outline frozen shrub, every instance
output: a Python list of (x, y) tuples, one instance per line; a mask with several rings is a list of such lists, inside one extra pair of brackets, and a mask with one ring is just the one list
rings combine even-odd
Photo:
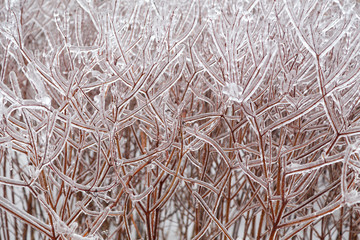
[(17, 1), (7, 0), (0, 5), (0, 239), (342, 239), (359, 239), (359, 195), (360, 75), (359, 1), (293, 1), (289, 0), (227, 1), (167, 1), (163, 0), (131, 1), (66, 0), (60, 1)]

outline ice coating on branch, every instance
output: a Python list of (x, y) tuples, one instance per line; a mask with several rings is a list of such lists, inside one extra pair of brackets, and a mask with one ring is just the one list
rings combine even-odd
[(99, 238), (95, 236), (85, 237), (82, 236), (78, 234), (74, 233), (71, 235), (71, 239), (76, 240), (95, 240), (99, 239)]
[[(42, 237), (87, 240), (99, 238), (156, 239), (166, 236), (170, 239), (243, 239), (251, 233), (253, 238), (297, 238), (307, 240), (308, 232), (317, 228), (320, 217), (330, 228), (322, 228), (324, 236), (334, 236), (341, 227), (346, 234), (356, 227), (351, 219), (360, 203), (359, 182), (360, 90), (360, 33), (357, 1), (340, 0), (336, 1), (262, 1), (258, 0), (232, 1), (145, 0), (141, 1), (59, 0), (43, 1), (6, 0), (0, 11), (0, 187), (7, 191), (0, 191), (0, 209), (7, 214), (9, 239), (33, 235), (36, 240)], [(280, 217), (261, 217), (265, 213), (285, 203), (286, 207)], [(345, 205), (353, 206), (342, 217), (334, 211)], [(38, 221), (25, 221), (29, 207)], [(5, 198), (19, 207), (16, 216)], [(184, 223), (188, 223), (190, 236), (183, 236)], [(170, 237), (174, 229), (166, 228), (170, 221), (179, 235)], [(262, 218), (265, 228), (254, 226)], [(236, 219), (241, 219), (237, 227), (232, 226)], [(18, 226), (29, 224), (27, 229)], [(0, 240), (5, 233), (0, 230)]]
[(149, 187), (145, 190), (145, 191), (141, 193), (136, 195), (131, 193), (130, 196), (131, 200), (135, 202), (141, 201), (143, 199), (147, 196), (153, 191), (153, 187), (151, 186)]
[(93, 235), (89, 235), (85, 237), (80, 235), (75, 232), (78, 227), (78, 225), (77, 223), (73, 223), (69, 226), (64, 222), (63, 222), (59, 216), (55, 215), (55, 219), (56, 219), (54, 226), (57, 233), (57, 234), (61, 234), (61, 235), (70, 239), (83, 240), (95, 240), (99, 239), (99, 238)]
[(51, 104), (51, 99), (47, 93), (45, 89), (45, 87), (42, 80), (33, 63), (29, 63), (25, 69), (25, 74), (29, 80), (32, 84), (36, 92), (36, 94), (35, 99), (39, 102), (43, 103), (47, 106), (50, 106)]
[(350, 145), (352, 151), (356, 153), (360, 154), (360, 140), (357, 140), (356, 142)]
[(219, 5), (217, 3), (215, 6), (210, 8), (208, 12), (208, 16), (210, 20), (215, 20), (219, 17), (221, 13), (221, 9)]
[(21, 5), (23, 4), (23, 1), (21, 0), (5, 0), (5, 6), (6, 6), (8, 10), (15, 11), (18, 13), (19, 13)]
[(354, 189), (344, 194), (344, 200), (345, 204), (348, 204), (346, 205), (351, 206), (355, 204), (360, 203), (360, 192)]
[(297, 163), (292, 163), (286, 167), (286, 171), (288, 172), (292, 171), (296, 170), (295, 171), (302, 168), (302, 165)]
[(223, 91), (223, 93), (228, 96), (231, 101), (233, 101), (241, 103), (243, 100), (243, 88), (235, 83), (228, 83), (224, 86)]
[(6, 113), (6, 108), (4, 102), (4, 97), (2, 93), (0, 91), (0, 122), (4, 117), (4, 116)]

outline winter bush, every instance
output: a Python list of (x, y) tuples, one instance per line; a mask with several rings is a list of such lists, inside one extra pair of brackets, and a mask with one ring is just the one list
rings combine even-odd
[(128, 1), (71, 0), (8, 0), (0, 4), (0, 239), (293, 239), (358, 239), (360, 232), (360, 53), (360, 1), (267, 0), (247, 1), (226, 0), (169, 1), (163, 0)]

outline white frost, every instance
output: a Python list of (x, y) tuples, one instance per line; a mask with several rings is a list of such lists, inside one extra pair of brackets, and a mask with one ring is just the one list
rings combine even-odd
[(224, 86), (223, 91), (223, 93), (228, 96), (231, 101), (233, 101), (241, 103), (243, 100), (243, 88), (235, 83), (228, 83)]
[(347, 204), (349, 206), (359, 203), (360, 203), (360, 192), (357, 192), (359, 191), (353, 189), (352, 191), (351, 189), (351, 191), (344, 194), (344, 200), (345, 204)]

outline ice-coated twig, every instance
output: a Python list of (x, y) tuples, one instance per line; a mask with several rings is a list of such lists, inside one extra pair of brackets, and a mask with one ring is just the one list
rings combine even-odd
[(216, 224), (221, 230), (229, 239), (233, 239), (229, 232), (228, 231), (223, 225), (216, 217), (206, 203), (202, 198), (197, 192), (193, 192), (193, 194), (195, 197), (199, 202), (203, 208), (211, 217)]
[(0, 197), (0, 208), (13, 215), (18, 219), (28, 224), (32, 227), (40, 231), (49, 237), (53, 236), (51, 235), (51, 229), (49, 225), (44, 223), (30, 214), (27, 213), (19, 209), (13, 204), (6, 199), (1, 196)]

